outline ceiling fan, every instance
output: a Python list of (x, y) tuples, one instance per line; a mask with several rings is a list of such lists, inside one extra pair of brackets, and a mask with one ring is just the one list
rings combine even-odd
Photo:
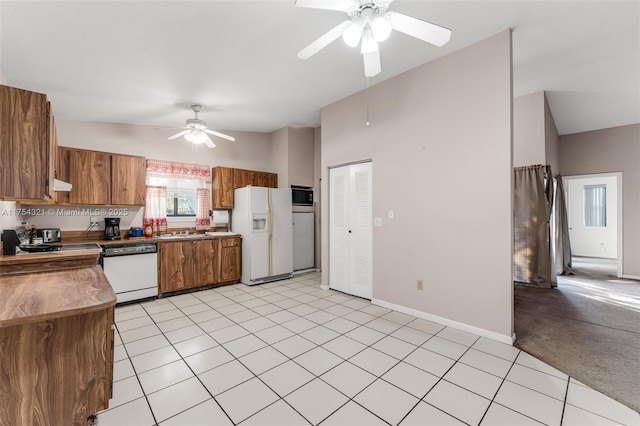
[(349, 47), (355, 47), (360, 43), (364, 61), (365, 76), (372, 77), (380, 73), (381, 69), (378, 43), (387, 39), (393, 29), (440, 47), (450, 41), (451, 33), (450, 29), (399, 13), (387, 11), (392, 0), (296, 0), (295, 5), (301, 7), (314, 8), (341, 11), (346, 12), (349, 18), (338, 25), (298, 52), (298, 57), (306, 60), (341, 36)]
[(205, 143), (210, 148), (216, 148), (215, 144), (208, 135), (212, 135), (232, 141), (236, 141), (234, 137), (208, 129), (205, 121), (198, 119), (198, 114), (201, 109), (201, 105), (190, 105), (195, 114), (195, 119), (186, 119), (186, 126), (179, 129), (186, 129), (168, 138), (168, 140), (173, 140), (183, 136), (189, 141), (195, 144)]

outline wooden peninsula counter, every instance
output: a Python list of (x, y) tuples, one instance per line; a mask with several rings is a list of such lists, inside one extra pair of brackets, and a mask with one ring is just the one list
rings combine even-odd
[[(33, 257), (13, 256), (0, 258), (0, 425), (91, 425), (93, 415), (107, 407), (112, 394), (113, 368), (114, 311), (116, 296), (97, 261), (98, 257), (96, 250), (94, 266), (86, 266), (86, 259), (69, 269), (54, 270), (49, 272), (32, 272), (18, 273), (8, 265), (18, 263), (35, 265)], [(41, 258), (44, 262), (51, 262), (52, 253)], [(68, 254), (58, 259), (64, 263)], [(80, 256), (86, 258), (86, 252)], [(35, 270), (44, 270), (35, 266)]]

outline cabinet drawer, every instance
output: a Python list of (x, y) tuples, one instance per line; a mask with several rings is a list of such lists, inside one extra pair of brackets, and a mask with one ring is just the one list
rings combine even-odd
[(241, 240), (240, 238), (225, 238), (220, 241), (221, 247), (231, 247), (240, 246)]

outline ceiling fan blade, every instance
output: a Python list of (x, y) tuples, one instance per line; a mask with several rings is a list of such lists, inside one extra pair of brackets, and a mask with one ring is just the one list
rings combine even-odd
[(185, 135), (191, 131), (191, 129), (187, 129), (172, 136), (168, 137), (168, 140), (173, 140)]
[(230, 141), (235, 141), (235, 138), (231, 136), (208, 129), (203, 129), (206, 133), (217, 136), (221, 138), (226, 139)]
[(373, 77), (381, 72), (380, 57), (379, 51), (374, 51), (376, 52), (363, 53), (364, 62), (365, 76), (368, 77)]
[(388, 12), (393, 29), (435, 45), (439, 47), (444, 45), (450, 40), (451, 34), (451, 30), (447, 28), (418, 19), (410, 16), (395, 12)]
[(155, 130), (174, 130), (181, 129), (185, 129), (188, 127), (182, 126), (184, 127), (168, 128), (164, 127), (158, 128), (153, 129)]
[(303, 49), (297, 54), (300, 59), (307, 59), (340, 37), (351, 24), (353, 22), (349, 19), (344, 21), (320, 37)]
[(207, 136), (205, 132), (204, 134), (206, 138), (204, 142), (210, 148), (215, 148), (216, 146), (215, 144), (208, 135)]
[(353, 0), (296, 0), (294, 4), (299, 7), (316, 8), (321, 9), (342, 11), (346, 11), (355, 6)]

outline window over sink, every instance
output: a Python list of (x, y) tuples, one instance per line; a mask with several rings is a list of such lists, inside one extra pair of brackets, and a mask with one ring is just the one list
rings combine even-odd
[(172, 227), (194, 227), (198, 229), (205, 230), (210, 228), (210, 204), (211, 178), (209, 166), (147, 159), (146, 181), (148, 197), (145, 204), (150, 204), (145, 212), (145, 220), (159, 223), (158, 230), (162, 231), (166, 229), (168, 224)]
[(195, 191), (181, 189), (167, 188), (168, 193), (167, 200), (167, 217), (196, 217), (196, 195)]

